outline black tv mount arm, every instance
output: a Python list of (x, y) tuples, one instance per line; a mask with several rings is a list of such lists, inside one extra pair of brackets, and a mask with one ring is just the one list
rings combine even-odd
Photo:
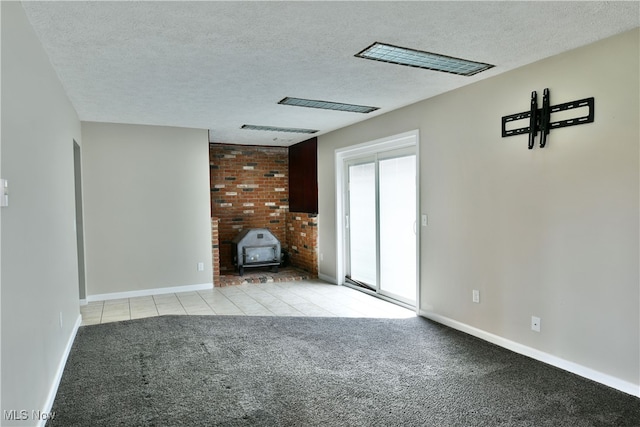
[[(529, 133), (528, 149), (533, 149), (535, 144), (535, 139), (536, 135), (540, 130), (540, 147), (545, 148), (548, 135), (551, 129), (572, 126), (594, 122), (594, 98), (592, 97), (556, 105), (550, 107), (550, 93), (548, 87), (543, 90), (543, 104), (540, 110), (537, 105), (537, 95), (536, 90), (532, 92), (531, 97), (530, 110), (523, 112), (502, 117), (502, 137), (514, 136)], [(551, 113), (553, 113), (582, 107), (588, 107), (588, 113), (584, 116), (552, 122), (550, 120)], [(529, 118), (529, 126), (520, 128), (507, 130), (507, 124), (514, 121), (521, 120)]]

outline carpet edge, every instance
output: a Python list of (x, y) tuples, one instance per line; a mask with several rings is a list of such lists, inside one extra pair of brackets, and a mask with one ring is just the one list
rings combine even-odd
[(615, 389), (635, 397), (640, 397), (640, 384), (637, 385), (627, 381), (601, 372), (536, 349), (463, 323), (439, 314), (421, 309), (419, 315), (426, 318), (496, 345), (524, 356), (528, 357), (601, 384)]

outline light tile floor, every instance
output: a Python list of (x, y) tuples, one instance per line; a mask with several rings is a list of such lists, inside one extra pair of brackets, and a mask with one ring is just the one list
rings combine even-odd
[(292, 282), (249, 284), (218, 288), (203, 291), (176, 293), (122, 299), (91, 302), (81, 307), (82, 325), (88, 325), (149, 317), (164, 315), (236, 315), (259, 316), (296, 316), (400, 318), (413, 317), (415, 312), (347, 287), (333, 285), (317, 280), (304, 280)]

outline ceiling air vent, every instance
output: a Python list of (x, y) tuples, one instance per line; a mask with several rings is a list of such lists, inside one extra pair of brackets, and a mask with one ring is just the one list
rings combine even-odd
[(330, 110), (361, 113), (369, 113), (377, 110), (380, 108), (376, 107), (342, 103), (326, 101), (305, 99), (289, 97), (286, 97), (277, 103), (279, 104), (303, 107), (325, 109)]
[(390, 63), (438, 71), (467, 76), (473, 75), (494, 67), (493, 65), (418, 50), (400, 47), (382, 43), (376, 42), (354, 56), (357, 57)]
[(309, 129), (293, 128), (277, 127), (271, 126), (253, 125), (245, 124), (241, 126), (241, 129), (266, 131), (277, 132), (300, 133), (306, 134), (310, 134), (317, 133), (318, 130)]

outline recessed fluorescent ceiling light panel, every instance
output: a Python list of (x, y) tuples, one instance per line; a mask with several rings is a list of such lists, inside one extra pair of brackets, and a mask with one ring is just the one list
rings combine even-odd
[(286, 97), (277, 103), (287, 105), (331, 110), (362, 113), (369, 113), (378, 110), (378, 107), (374, 107), (359, 105), (341, 103), (325, 101), (304, 99), (290, 97)]
[(432, 53), (376, 42), (362, 51), (355, 55), (357, 57), (391, 63), (450, 73), (467, 76), (473, 75), (493, 67), (493, 65)]
[(253, 130), (267, 131), (278, 132), (299, 133), (310, 134), (317, 133), (319, 130), (307, 129), (293, 128), (275, 127), (271, 126), (251, 125), (245, 124), (241, 126), (242, 129)]

